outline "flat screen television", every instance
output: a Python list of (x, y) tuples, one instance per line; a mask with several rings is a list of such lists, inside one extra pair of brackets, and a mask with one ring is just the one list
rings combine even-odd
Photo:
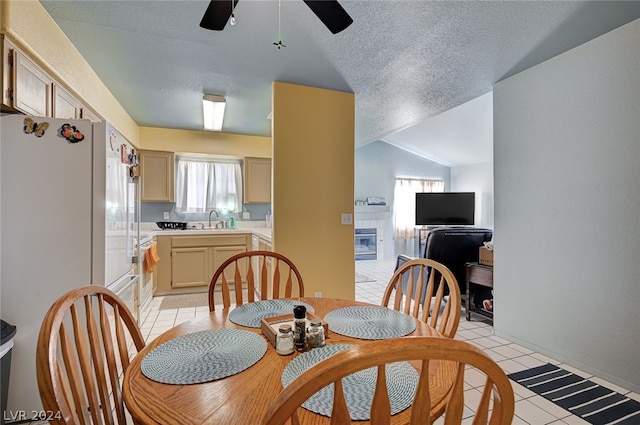
[(416, 225), (474, 225), (475, 203), (475, 192), (428, 192), (426, 193), (416, 193)]

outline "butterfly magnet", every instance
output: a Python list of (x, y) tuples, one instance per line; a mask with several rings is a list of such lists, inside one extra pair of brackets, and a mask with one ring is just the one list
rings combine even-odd
[(82, 141), (84, 137), (83, 133), (79, 131), (76, 127), (69, 124), (63, 124), (60, 130), (61, 136), (68, 140), (68, 141), (72, 143), (76, 143)]
[(37, 123), (27, 116), (24, 120), (24, 132), (27, 134), (35, 134), (36, 137), (42, 137), (49, 126), (48, 122)]

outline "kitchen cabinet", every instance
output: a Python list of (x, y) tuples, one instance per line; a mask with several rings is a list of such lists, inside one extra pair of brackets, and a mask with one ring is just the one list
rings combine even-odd
[(83, 107), (81, 103), (67, 91), (59, 85), (53, 83), (53, 116), (56, 118), (62, 118), (77, 119), (82, 118), (82, 113)]
[(8, 39), (2, 35), (2, 110), (17, 111), (36, 116), (74, 119), (85, 118), (95, 122), (101, 121), (100, 117), (54, 79)]
[(175, 288), (204, 286), (208, 287), (211, 276), (209, 275), (210, 263), (210, 248), (206, 247), (192, 247), (188, 248), (172, 248), (171, 255), (172, 276), (171, 287)]
[(174, 163), (175, 161), (173, 152), (143, 150), (138, 150), (138, 157), (140, 165), (141, 185), (141, 201), (146, 202), (174, 202)]
[(93, 111), (87, 107), (83, 105), (81, 113), (81, 118), (85, 119), (89, 119), (92, 122), (98, 122), (102, 121), (100, 117)]
[(3, 104), (12, 109), (31, 115), (46, 117), (52, 117), (52, 91), (53, 79), (41, 68), (8, 40), (4, 37), (3, 42)]
[(246, 157), (244, 160), (244, 203), (250, 204), (255, 203), (271, 203), (271, 158), (262, 158)]
[[(250, 233), (234, 233), (215, 235), (188, 235), (189, 231), (184, 231), (186, 235), (157, 236), (158, 243), (157, 247), (160, 260), (157, 265), (155, 279), (157, 285), (156, 295), (163, 295), (179, 293), (207, 292), (209, 287), (212, 276), (220, 265), (233, 255), (247, 251), (250, 245)], [(168, 261), (163, 261), (164, 257)], [(232, 277), (229, 273), (228, 278)]]

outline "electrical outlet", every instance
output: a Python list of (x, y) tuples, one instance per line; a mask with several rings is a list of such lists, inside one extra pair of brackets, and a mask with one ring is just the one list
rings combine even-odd
[(341, 218), (341, 224), (346, 225), (351, 225), (353, 224), (352, 215), (353, 214), (347, 213), (342, 213)]
[(243, 212), (242, 214), (242, 218), (246, 220), (250, 219), (250, 212)]
[(322, 298), (322, 291), (316, 291), (315, 293), (315, 297), (318, 298)]
[(163, 219), (169, 219), (170, 217), (170, 213), (168, 212), (163, 212)]

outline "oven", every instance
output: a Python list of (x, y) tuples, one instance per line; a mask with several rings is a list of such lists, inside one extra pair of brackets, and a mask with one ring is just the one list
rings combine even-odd
[(377, 232), (375, 228), (355, 228), (355, 260), (373, 260), (377, 259), (377, 247), (376, 242), (377, 236)]

